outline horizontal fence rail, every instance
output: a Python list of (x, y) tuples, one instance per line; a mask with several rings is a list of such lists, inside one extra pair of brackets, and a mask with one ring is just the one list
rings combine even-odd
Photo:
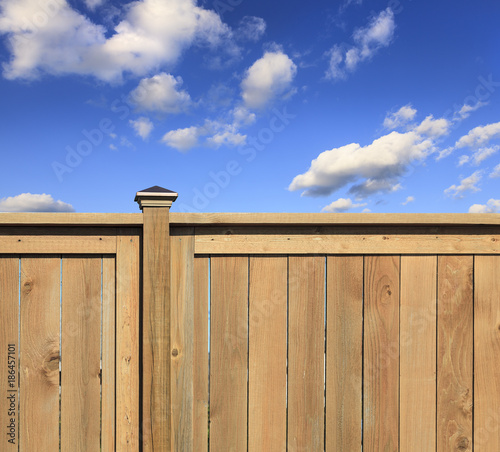
[(168, 212), (178, 194), (155, 187), (136, 193), (143, 214), (0, 214), (0, 358), (1, 426), (0, 450), (26, 451), (271, 452), (396, 451), (500, 451), (500, 215), (295, 214), (189, 214)]

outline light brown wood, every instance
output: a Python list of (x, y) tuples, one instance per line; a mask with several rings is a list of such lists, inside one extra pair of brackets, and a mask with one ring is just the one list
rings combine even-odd
[(247, 447), (247, 373), (248, 351), (248, 256), (218, 256), (211, 259), (211, 349), (210, 376), (210, 452), (226, 451), (231, 452), (245, 451)]
[(61, 393), (61, 449), (77, 452), (84, 452), (100, 448), (100, 397), (100, 345), (101, 323), (101, 259), (96, 257), (64, 257), (62, 263), (62, 346)]
[(134, 232), (123, 228), (117, 242), (116, 269), (116, 421), (116, 452), (137, 452), (139, 448), (139, 312), (140, 307), (139, 286), (139, 270), (140, 266), (139, 257), (139, 237), (125, 234)]
[(438, 256), (438, 310), (437, 379), (437, 452), (458, 451), (472, 451), (473, 359), (473, 256)]
[(490, 224), (500, 225), (500, 214), (408, 214), (344, 213), (177, 213), (173, 212), (171, 216), (171, 225), (223, 224), (270, 224), (274, 225), (289, 224), (410, 224)]
[(500, 367), (499, 363), (500, 351), (500, 259), (495, 256), (475, 256), (474, 277), (475, 300), (474, 319), (474, 451), (495, 451), (500, 450), (500, 414), (499, 410), (500, 394)]
[(0, 253), (25, 254), (83, 254), (87, 253), (94, 254), (114, 254), (116, 251), (116, 237), (112, 236), (62, 236), (58, 235), (44, 236), (31, 235), (27, 236), (19, 235), (0, 235)]
[(60, 225), (75, 225), (98, 226), (104, 225), (117, 226), (138, 226), (142, 225), (143, 217), (141, 213), (0, 213), (0, 224), (5, 225), (39, 225), (43, 226)]
[(59, 396), (60, 328), (60, 258), (25, 257), (21, 261), (21, 329), (20, 350), (21, 354), (20, 367), (20, 452), (42, 452), (59, 450)]
[(209, 367), (208, 344), (209, 280), (209, 258), (205, 256), (195, 258), (194, 265), (194, 351), (193, 361), (194, 371), (193, 396), (194, 398), (193, 417), (193, 451), (202, 451), (204, 452), (208, 450), (208, 420), (209, 398)]
[(143, 211), (144, 218), (143, 247), (143, 280), (142, 385), (142, 420), (141, 433), (142, 445), (144, 452), (169, 450), (171, 446), (171, 402), (170, 379), (171, 352), (170, 333), (170, 249), (169, 226), (169, 208), (145, 207)]
[(193, 417), (194, 401), (194, 337), (196, 332), (194, 326), (194, 228), (187, 228), (183, 230), (177, 230), (176, 235), (170, 236), (171, 274), (171, 318), (176, 320), (171, 323), (171, 387), (172, 451), (180, 452), (193, 450), (194, 437), (194, 421)]
[(393, 452), (398, 450), (399, 414), (399, 297), (400, 256), (366, 256), (364, 261), (365, 287), (364, 330), (364, 383), (363, 448), (368, 450)]
[(409, 452), (431, 451), (435, 449), (436, 441), (436, 318), (437, 312), (436, 308), (437, 256), (401, 256), (401, 267), (400, 336), (400, 449)]
[(116, 366), (115, 357), (115, 347), (116, 335), (115, 326), (116, 312), (115, 273), (115, 256), (103, 256), (102, 275), (102, 386), (102, 430), (101, 435), (103, 452), (115, 450), (115, 370)]
[(19, 400), (19, 321), (19, 258), (0, 256), (0, 360), (4, 367), (0, 374), (0, 386), (2, 393), (2, 408), (0, 412), (0, 424), (5, 432), (2, 436), (2, 449), (7, 452), (18, 451), (19, 443), (19, 412), (18, 408)]
[(287, 281), (288, 263), (286, 257), (251, 257), (250, 258), (249, 313), (249, 387), (248, 452), (282, 452), (286, 451), (287, 353)]
[(326, 452), (349, 451), (361, 451), (362, 415), (362, 376), (363, 356), (362, 352), (363, 342), (362, 338), (363, 330), (363, 256), (328, 256), (327, 261), (327, 345), (326, 368)]
[(324, 420), (325, 322), (325, 256), (289, 256), (289, 346), (288, 369), (288, 451), (293, 452), (312, 452), (324, 450)]
[(407, 233), (378, 233), (367, 231), (363, 233), (347, 233), (342, 229), (325, 226), (315, 233), (315, 228), (290, 228), (282, 230), (268, 227), (251, 230), (245, 227), (223, 228), (214, 228), (200, 227), (196, 228), (196, 239), (195, 250), (197, 254), (438, 254), (491, 254), (500, 253), (500, 234), (475, 235), (467, 234), (460, 235), (446, 234), (417, 234)]

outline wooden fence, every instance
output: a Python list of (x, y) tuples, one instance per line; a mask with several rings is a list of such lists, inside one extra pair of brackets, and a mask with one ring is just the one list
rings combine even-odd
[(168, 212), (177, 194), (156, 188), (137, 193), (143, 214), (0, 214), (0, 360), (5, 366), (0, 372), (2, 451), (153, 451), (157, 452), (406, 451), (500, 451), (500, 215), (252, 214), (177, 214)]

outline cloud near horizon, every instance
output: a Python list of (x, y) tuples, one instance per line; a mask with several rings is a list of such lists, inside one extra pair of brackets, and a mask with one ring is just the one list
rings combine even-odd
[(0, 212), (74, 212), (75, 210), (72, 205), (59, 200), (55, 201), (51, 195), (45, 194), (38, 194), (24, 193), (19, 195), (0, 199)]

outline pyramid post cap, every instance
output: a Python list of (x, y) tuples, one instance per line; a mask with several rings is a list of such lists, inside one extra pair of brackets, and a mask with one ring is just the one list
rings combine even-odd
[(135, 202), (138, 203), (140, 208), (143, 209), (143, 207), (170, 207), (177, 198), (178, 197), (178, 193), (164, 188), (159, 186), (155, 186), (142, 190), (136, 193)]

